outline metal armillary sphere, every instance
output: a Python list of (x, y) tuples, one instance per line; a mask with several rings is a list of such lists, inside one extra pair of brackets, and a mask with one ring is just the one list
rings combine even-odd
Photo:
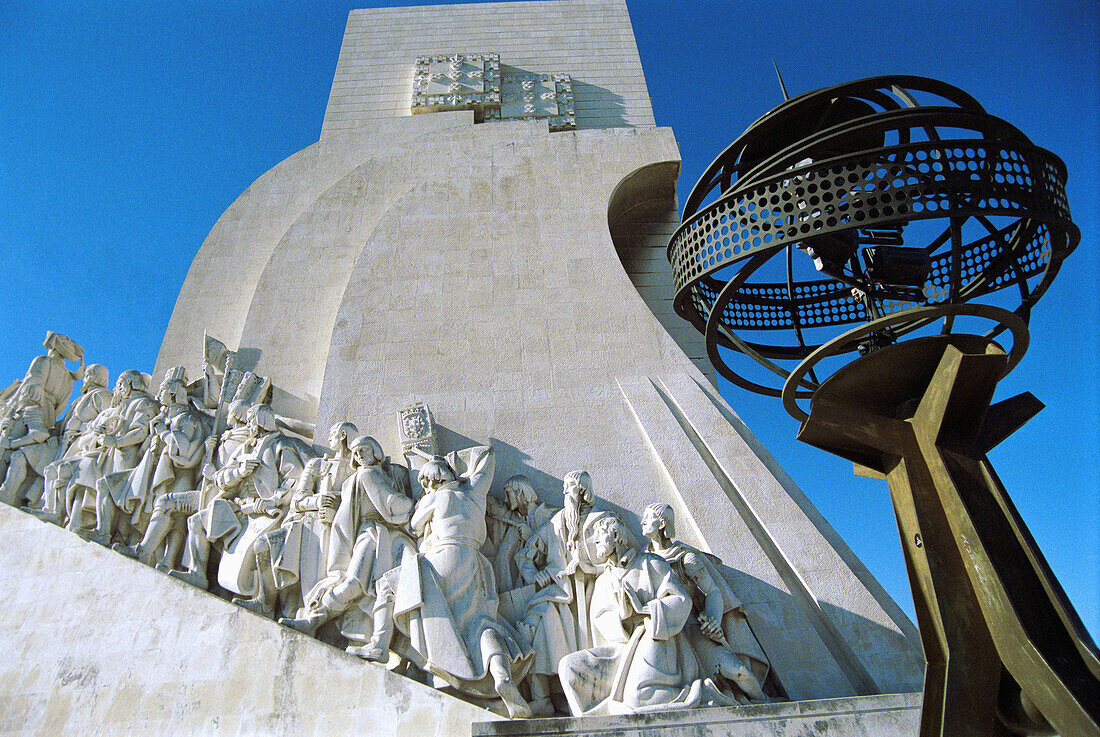
[[(742, 388), (784, 398), (785, 407), (798, 419), (806, 417), (794, 400), (809, 397), (821, 385), (813, 364), (825, 354), (866, 353), (942, 318), (941, 332), (951, 332), (956, 314), (976, 312), (994, 319), (991, 336), (1005, 329), (1003, 311), (957, 308), (980, 299), (1011, 309), (1023, 322), (1081, 236), (1071, 220), (1064, 189), (1066, 169), (1059, 157), (1032, 144), (1015, 126), (987, 113), (973, 97), (945, 83), (921, 77), (891, 76), (861, 80), (796, 96), (759, 119), (713, 162), (686, 200), (682, 224), (667, 247), (676, 286), (675, 310), (705, 334), (709, 355), (719, 373)], [(770, 383), (751, 380), (719, 351), (719, 347), (747, 356), (779, 376)], [(866, 327), (834, 339), (835, 327), (855, 324)], [(1017, 361), (1023, 346), (1016, 344), (1012, 353)], [(811, 365), (795, 367), (812, 356)]]
[[(973, 98), (948, 84), (920, 77), (892, 76), (856, 81), (792, 98), (758, 120), (709, 167), (686, 201), (682, 224), (669, 242), (677, 312), (704, 333), (710, 358), (719, 373), (743, 388), (778, 397), (800, 424), (798, 439), (854, 462), (857, 473), (888, 481), (927, 663), (921, 718), (921, 736), (1100, 735), (1100, 656), (988, 461), (987, 453), (1043, 407), (1030, 393), (993, 403), (995, 385), (1020, 361), (1027, 346), (1029, 313), (1080, 239), (1065, 198), (1065, 165), (1010, 124), (985, 112)], [(1007, 330), (1013, 335), (1011, 351), (994, 341)], [(809, 414), (798, 403), (810, 398)]]

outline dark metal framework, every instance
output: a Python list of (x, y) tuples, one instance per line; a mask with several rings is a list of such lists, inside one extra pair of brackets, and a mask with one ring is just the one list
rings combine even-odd
[[(1100, 736), (1100, 655), (990, 465), (986, 453), (1042, 408), (1030, 393), (993, 403), (994, 388), (1027, 350), (1029, 313), (1081, 238), (1067, 208), (1064, 164), (955, 87), (920, 77), (879, 77), (815, 91), (790, 100), (758, 120), (713, 163), (687, 199), (682, 224), (669, 244), (678, 313), (704, 332), (710, 358), (719, 372), (741, 387), (782, 398), (786, 410), (800, 421), (798, 439), (854, 462), (857, 472), (888, 481), (927, 662), (920, 731), (922, 737), (1000, 737), (1057, 734)], [(739, 352), (781, 377), (782, 389), (752, 381), (726, 365)], [(753, 330), (787, 334), (785, 343), (742, 337)], [(968, 333), (975, 318), (994, 323), (982, 336)], [(1010, 352), (993, 341), (1006, 330), (1014, 337)], [(797, 403), (811, 397), (808, 415)]]
[[(1057, 156), (1032, 144), (1016, 127), (988, 113), (968, 94), (937, 80), (908, 76), (887, 76), (857, 81), (796, 96), (759, 119), (712, 163), (686, 200), (682, 224), (667, 246), (676, 288), (675, 311), (705, 334), (709, 357), (721, 375), (743, 388), (773, 396), (810, 397), (821, 383), (814, 371), (802, 372), (794, 384), (781, 391), (793, 368), (823, 345), (813, 329), (891, 319), (888, 331), (864, 331), (886, 342), (943, 318), (942, 333), (951, 333), (954, 314), (927, 308), (956, 305), (1012, 288), (1019, 296), (1012, 308), (1023, 321), (1081, 238), (1071, 219), (1065, 193), (1066, 167)], [(860, 252), (872, 247), (904, 245), (914, 252), (912, 239), (931, 267), (923, 284), (902, 291), (877, 279), (859, 260)], [(759, 384), (728, 365), (720, 347), (748, 356), (780, 377), (780, 386)], [(819, 253), (839, 250), (842, 255), (823, 278), (797, 279), (795, 264), (806, 259), (797, 249)], [(745, 332), (785, 331), (785, 340), (747, 339)], [(831, 352), (857, 351), (861, 343), (854, 339)], [(897, 318), (912, 309), (913, 319)], [(989, 334), (1005, 329), (1000, 323)]]

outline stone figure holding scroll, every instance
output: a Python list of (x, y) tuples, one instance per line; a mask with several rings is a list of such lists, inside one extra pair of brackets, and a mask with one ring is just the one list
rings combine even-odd
[(691, 595), (694, 616), (686, 624), (684, 632), (696, 653), (706, 675), (730, 683), (739, 701), (766, 701), (762, 686), (771, 666), (751, 629), (743, 606), (723, 572), (720, 560), (675, 539), (675, 519), (673, 510), (668, 504), (658, 503), (646, 506), (641, 519), (643, 533), (649, 540), (648, 551), (659, 555), (667, 561)]
[(592, 620), (600, 645), (564, 657), (560, 664), (560, 678), (573, 715), (620, 714), (735, 703), (720, 693), (715, 685), (702, 673), (692, 647), (682, 631), (692, 612), (691, 596), (664, 559), (654, 553), (638, 552), (628, 531), (619, 519), (608, 516), (596, 522), (596, 555), (607, 564), (595, 583), (592, 602)]
[(394, 649), (416, 666), (461, 691), (484, 698), (500, 696), (512, 718), (530, 717), (531, 711), (516, 685), (528, 662), (514, 629), (499, 615), (497, 591), (492, 567), (480, 551), (486, 539), (486, 499), (495, 469), (495, 457), (490, 447), (471, 448), (467, 472), (461, 478), (444, 458), (434, 457), (421, 468), (417, 478), (425, 491), (412, 514), (410, 526), (419, 539), (419, 553), (406, 552), (400, 566), (387, 573), (377, 584), (377, 604), (384, 627), (375, 631), (370, 646), (379, 659), (390, 648), (394, 625), (402, 637)]

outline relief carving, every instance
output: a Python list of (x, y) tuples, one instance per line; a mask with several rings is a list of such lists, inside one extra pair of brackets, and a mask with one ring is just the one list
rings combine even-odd
[[(562, 480), (563, 509), (548, 506), (528, 476), (515, 475), (496, 485), (494, 448), (476, 445), (439, 457), (433, 415), (422, 402), (398, 412), (399, 439), (407, 465), (392, 462), (378, 442), (347, 421), (332, 426), (326, 449), (309, 443), (313, 427), (275, 414), (267, 403), (271, 381), (236, 366), (236, 354), (209, 338), (201, 379), (189, 384), (183, 367), (172, 368), (151, 397), (148, 375), (128, 369), (108, 392), (106, 368), (84, 364), (79, 346), (52, 333), (26, 377), (5, 390), (0, 421), (0, 499), (192, 585), (212, 591), (255, 613), (456, 694), (510, 717), (623, 713), (762, 701), (781, 691), (729, 574), (719, 559), (676, 540), (674, 510), (667, 504), (650, 504), (639, 520), (649, 546), (641, 550), (621, 518), (600, 508), (588, 470), (568, 472)], [(82, 391), (64, 416), (56, 398), (80, 373)], [(65, 369), (65, 359), (81, 360), (78, 373)]]

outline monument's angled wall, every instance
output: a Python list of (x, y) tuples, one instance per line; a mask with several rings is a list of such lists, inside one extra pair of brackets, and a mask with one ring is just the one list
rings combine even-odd
[(393, 737), (431, 737), (469, 733), (469, 723), (496, 719), (493, 714), (249, 613), (229, 603), (5, 505), (0, 505), (0, 577), (7, 593), (0, 642), (0, 733), (7, 735), (82, 735), (89, 737), (116, 735), (283, 735), (331, 737), (384, 733)]
[[(291, 735), (330, 737), (384, 734), (399, 737), (590, 734), (659, 735), (693, 733), (764, 736), (820, 732), (824, 725), (840, 734), (889, 737), (914, 734), (919, 720), (919, 695), (862, 697), (627, 717), (501, 722), (493, 714), (274, 624), (16, 510), (0, 504), (0, 569), (9, 594), (0, 640), (0, 733), (14, 735)], [(48, 599), (65, 605), (42, 605)]]
[(420, 116), (406, 121), (378, 120), (356, 135), (333, 135), (291, 156), (257, 179), (220, 217), (200, 247), (184, 281), (158, 355), (154, 376), (159, 378), (170, 366), (185, 365), (194, 376), (202, 361), (202, 338), (204, 331), (233, 347), (239, 346), (247, 315), (261, 275), (282, 235), (317, 198), (369, 156), (369, 145), (376, 140), (402, 139), (454, 124), (452, 118), (470, 119), (470, 112)]

